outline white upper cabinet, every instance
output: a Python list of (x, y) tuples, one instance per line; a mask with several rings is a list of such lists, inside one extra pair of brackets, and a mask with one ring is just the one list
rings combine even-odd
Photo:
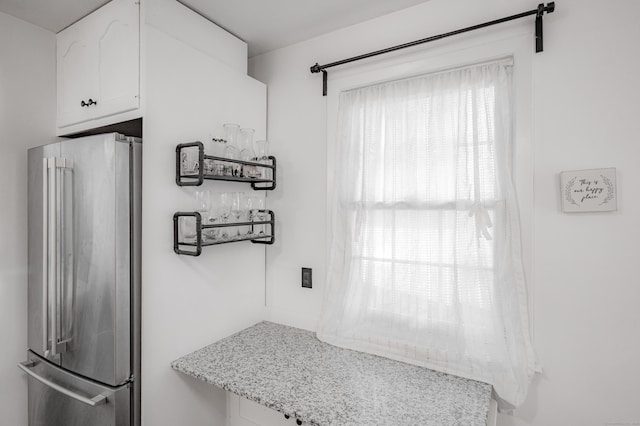
[[(113, 116), (112, 123), (119, 122), (118, 114), (139, 108), (140, 66), (140, 32), (139, 3), (134, 0), (114, 0), (57, 34), (57, 47), (58, 127), (62, 128), (97, 119)], [(93, 127), (88, 123), (87, 128)]]

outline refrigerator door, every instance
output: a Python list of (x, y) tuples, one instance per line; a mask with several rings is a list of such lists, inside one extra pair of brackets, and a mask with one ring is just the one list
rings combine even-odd
[(59, 355), (51, 354), (51, 327), (50, 314), (52, 310), (52, 299), (49, 293), (53, 284), (50, 267), (54, 265), (49, 261), (50, 250), (56, 239), (52, 238), (53, 224), (49, 217), (51, 212), (49, 204), (54, 198), (48, 181), (50, 174), (46, 158), (55, 158), (60, 156), (60, 143), (55, 143), (28, 150), (28, 237), (28, 305), (29, 309), (28, 322), (28, 346), (40, 356), (47, 357), (53, 362), (59, 362)]
[(115, 133), (61, 141), (60, 156), (73, 164), (72, 179), (65, 181), (65, 198), (73, 207), (72, 218), (65, 216), (67, 234), (72, 227), (73, 247), (66, 260), (67, 264), (71, 262), (73, 267), (61, 287), (62, 308), (60, 314), (60, 333), (67, 345), (61, 356), (61, 367), (94, 380), (113, 386), (125, 383), (132, 375), (131, 319), (132, 275), (131, 271), (132, 183), (131, 144)]
[(131, 390), (128, 384), (118, 387), (107, 387), (74, 375), (54, 365), (32, 353), (28, 351), (28, 361), (20, 364), (20, 368), (29, 374), (28, 383), (28, 418), (30, 426), (84, 426), (88, 425), (97, 426), (126, 426), (131, 424)]

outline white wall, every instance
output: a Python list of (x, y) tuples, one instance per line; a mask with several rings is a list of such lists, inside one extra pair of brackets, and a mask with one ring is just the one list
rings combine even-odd
[(215, 58), (226, 66), (246, 75), (248, 61), (247, 54), (248, 48), (246, 43), (202, 16), (194, 12), (175, 0), (154, 0), (150, 2), (142, 2), (141, 6), (142, 14), (142, 20), (146, 25), (150, 25), (168, 34), (204, 54)]
[[(213, 136), (222, 137), (222, 123), (231, 122), (256, 129), (255, 137), (263, 140), (266, 135), (266, 87), (259, 82), (154, 27), (148, 26), (145, 30), (145, 44), (146, 72), (145, 76), (146, 108), (143, 123), (143, 193), (142, 284), (142, 422), (147, 426), (200, 425), (223, 425), (226, 421), (226, 395), (224, 391), (171, 369), (171, 361), (258, 322), (264, 318), (265, 245), (241, 242), (204, 248), (200, 257), (179, 256), (173, 252), (173, 213), (192, 209), (192, 189), (175, 184), (175, 152), (177, 144), (200, 140), (206, 143)], [(251, 192), (249, 184), (206, 181), (201, 188), (216, 191), (232, 191)]]
[[(529, 242), (533, 266), (529, 282), (535, 346), (545, 373), (535, 379), (526, 402), (512, 416), (500, 415), (499, 425), (531, 425), (535, 426), (629, 424), (640, 421), (640, 340), (638, 336), (640, 285), (636, 265), (640, 256), (640, 200), (635, 196), (633, 183), (640, 181), (640, 168), (636, 167), (640, 151), (636, 122), (640, 112), (640, 58), (637, 54), (640, 28), (637, 24), (640, 3), (633, 0), (618, 0), (605, 10), (594, 0), (565, 0), (557, 3), (556, 13), (545, 16), (545, 51), (532, 57), (533, 127), (532, 137), (534, 170), (533, 237)], [(267, 305), (270, 319), (313, 330), (321, 307), (326, 261), (326, 100), (321, 97), (321, 76), (309, 74), (309, 66), (316, 62), (321, 64), (535, 8), (534, 3), (519, 1), (432, 0), (421, 5), (252, 58), (249, 73), (268, 85), (268, 135), (279, 162), (279, 187), (270, 198), (270, 205), (278, 214), (279, 240), (267, 253)], [(559, 171), (602, 167), (617, 167), (619, 210), (613, 213), (567, 215), (560, 211)], [(458, 36), (421, 49), (453, 49), (482, 33)], [(314, 267), (314, 290), (300, 288), (300, 266)], [(533, 28), (533, 20), (504, 24), (503, 28)], [(503, 30), (495, 27), (481, 33)]]
[(27, 196), (27, 148), (54, 141), (55, 121), (55, 34), (0, 12), (0, 183), (0, 242), (0, 338), (2, 345), (0, 352), (0, 423), (8, 425), (27, 425), (27, 377), (17, 369), (16, 364), (26, 359), (27, 339), (27, 314), (26, 310), (27, 292)]

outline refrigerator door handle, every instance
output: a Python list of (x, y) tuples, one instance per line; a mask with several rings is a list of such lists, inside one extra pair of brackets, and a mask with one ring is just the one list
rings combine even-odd
[(58, 355), (57, 346), (58, 337), (57, 332), (57, 302), (58, 294), (57, 290), (58, 258), (57, 250), (58, 240), (57, 220), (58, 196), (57, 187), (56, 158), (51, 156), (48, 160), (49, 186), (48, 185), (49, 198), (49, 223), (48, 228), (49, 234), (48, 238), (49, 252), (48, 267), (49, 265), (49, 274), (48, 281), (51, 288), (49, 292), (50, 302), (49, 300), (50, 316), (49, 321), (51, 346), (50, 347), (49, 355), (54, 356)]
[(43, 267), (42, 276), (42, 324), (43, 346), (43, 356), (49, 357), (49, 345), (48, 324), (49, 314), (48, 309), (49, 297), (48, 293), (49, 281), (49, 267), (48, 263), (49, 257), (48, 245), (49, 245), (48, 239), (49, 235), (48, 225), (49, 221), (49, 191), (48, 168), (48, 159), (44, 157), (43, 162), (43, 221), (42, 225), (43, 231), (43, 244), (42, 263)]
[(51, 344), (48, 354), (51, 356), (55, 356), (66, 351), (66, 342), (60, 342), (58, 330), (59, 326), (58, 322), (61, 273), (63, 269), (60, 264), (62, 255), (58, 249), (61, 242), (61, 235), (59, 235), (58, 222), (62, 216), (63, 201), (61, 195), (59, 175), (58, 169), (73, 168), (73, 162), (63, 158), (52, 157), (47, 159), (48, 177), (48, 215), (49, 223), (47, 227), (48, 233), (48, 269), (49, 275), (47, 281), (52, 288), (49, 294), (51, 300), (50, 307), (51, 309), (49, 321)]
[(91, 398), (83, 396), (61, 386), (39, 375), (29, 368), (36, 365), (35, 361), (29, 360), (17, 364), (18, 367), (30, 376), (47, 386), (65, 395), (78, 401), (93, 407), (108, 403), (107, 397), (101, 394)]
[[(57, 255), (55, 259), (57, 271), (57, 275), (55, 279), (55, 302), (56, 318), (55, 323), (56, 342), (55, 347), (58, 354), (63, 353), (67, 351), (67, 344), (70, 339), (68, 331), (64, 329), (64, 316), (69, 308), (65, 303), (66, 298), (62, 288), (63, 283), (67, 277), (65, 265), (67, 244), (73, 248), (73, 242), (66, 240), (67, 236), (60, 233), (57, 237), (57, 242), (58, 246), (56, 250)], [(65, 158), (55, 158), (56, 187), (56, 221), (60, 231), (67, 229), (66, 214), (66, 209), (71, 206), (66, 205), (67, 200), (65, 196), (65, 177), (64, 172), (73, 170), (73, 161)], [(71, 204), (73, 200), (71, 197)]]

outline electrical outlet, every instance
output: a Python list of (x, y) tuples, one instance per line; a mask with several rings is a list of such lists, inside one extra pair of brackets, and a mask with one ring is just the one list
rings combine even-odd
[(312, 288), (312, 269), (303, 267), (302, 270), (302, 287), (305, 288)]

